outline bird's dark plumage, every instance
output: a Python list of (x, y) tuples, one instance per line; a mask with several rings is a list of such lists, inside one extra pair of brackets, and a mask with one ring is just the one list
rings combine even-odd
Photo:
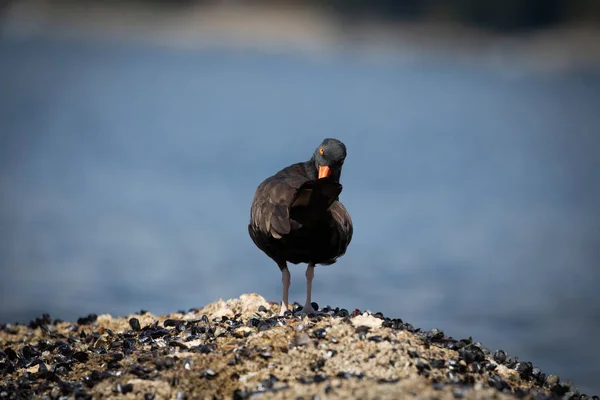
[(326, 139), (317, 149), (310, 160), (288, 166), (262, 182), (257, 188), (251, 208), (249, 233), (256, 246), (269, 256), (282, 268), (286, 262), (329, 265), (335, 263), (337, 258), (344, 254), (352, 238), (353, 228), (350, 216), (338, 197), (342, 190), (342, 186), (339, 182), (342, 166), (346, 156), (346, 149), (343, 143), (335, 139)]

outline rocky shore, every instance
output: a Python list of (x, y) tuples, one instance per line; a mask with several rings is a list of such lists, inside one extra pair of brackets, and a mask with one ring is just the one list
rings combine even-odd
[(500, 350), (490, 350), (470, 339), (455, 340), (438, 330), (422, 331), (399, 319), (363, 311), (327, 307), (319, 308), (325, 315), (306, 317), (289, 315), (278, 317), (279, 305), (268, 301), (256, 294), (244, 294), (240, 298), (212, 303), (203, 308), (157, 316), (143, 311), (126, 317), (93, 314), (73, 322), (53, 320), (47, 314), (25, 325), (8, 324), (0, 327), (0, 399), (59, 398), (92, 399), (119, 398), (139, 399), (244, 399), (248, 398), (283, 399), (351, 398), (368, 399), (457, 399), (600, 399), (580, 393), (572, 383), (561, 381), (557, 375), (547, 375), (530, 362), (511, 356)]

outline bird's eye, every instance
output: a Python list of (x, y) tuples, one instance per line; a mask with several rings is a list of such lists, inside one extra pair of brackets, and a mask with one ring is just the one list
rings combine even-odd
[(319, 149), (319, 152), (322, 156), (324, 153), (324, 149), (322, 147)]

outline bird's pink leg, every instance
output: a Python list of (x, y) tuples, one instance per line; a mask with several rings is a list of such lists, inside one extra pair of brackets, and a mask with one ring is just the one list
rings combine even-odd
[(291, 275), (286, 265), (284, 268), (281, 268), (282, 276), (283, 293), (282, 298), (282, 302), (281, 307), (280, 316), (283, 316), (285, 312), (289, 310), (288, 295), (289, 289), (291, 282)]
[(305, 276), (306, 276), (306, 284), (307, 292), (305, 305), (301, 311), (301, 314), (322, 314), (314, 309), (311, 304), (311, 299), (312, 283), (314, 276), (314, 268), (315, 268), (314, 264), (309, 264), (307, 268)]

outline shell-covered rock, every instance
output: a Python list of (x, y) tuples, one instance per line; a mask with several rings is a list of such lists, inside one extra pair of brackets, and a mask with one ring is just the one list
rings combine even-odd
[(425, 333), (400, 320), (357, 310), (351, 313), (346, 310), (327, 306), (320, 309), (323, 314), (315, 317), (278, 316), (279, 306), (255, 294), (246, 294), (237, 299), (223, 300), (187, 312), (156, 316), (146, 312), (117, 318), (106, 314), (83, 317), (76, 322), (55, 321), (46, 314), (27, 325), (5, 325), (0, 330), (0, 399), (42, 398), (57, 399), (66, 396), (79, 399), (129, 398), (158, 399), (250, 398), (256, 395), (269, 399), (356, 398), (395, 399), (413, 397), (424, 399), (499, 399), (528, 398), (532, 399), (595, 398), (583, 395), (569, 382), (563, 382), (555, 375), (547, 376), (531, 363), (508, 355), (502, 351), (492, 352), (470, 339), (456, 340), (435, 329)]

